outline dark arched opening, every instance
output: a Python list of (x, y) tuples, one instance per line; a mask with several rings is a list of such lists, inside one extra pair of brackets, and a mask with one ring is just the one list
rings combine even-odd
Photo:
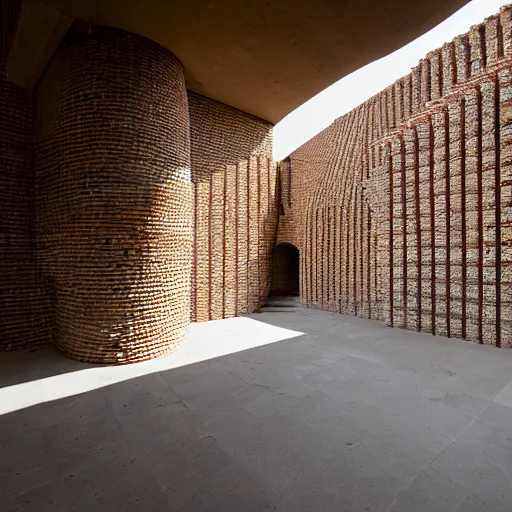
[(299, 251), (294, 245), (287, 243), (281, 243), (276, 246), (273, 251), (272, 270), (271, 295), (284, 296), (300, 296), (300, 262)]

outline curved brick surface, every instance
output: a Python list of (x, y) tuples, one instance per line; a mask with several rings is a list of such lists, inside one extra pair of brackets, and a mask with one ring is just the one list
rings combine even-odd
[(38, 251), (44, 271), (54, 281), (56, 316), (55, 347), (63, 354), (83, 361), (122, 364), (147, 359), (167, 352), (181, 339), (185, 326), (189, 323), (193, 196), (191, 187), (188, 107), (182, 66), (173, 55), (153, 42), (129, 33), (99, 27), (90, 35), (72, 31), (46, 74), (37, 94), (38, 142), (36, 162)]
[(301, 249), (302, 300), (305, 305), (382, 320), (392, 326), (463, 338), (482, 343), (510, 346), (512, 331), (512, 246), (510, 202), (512, 183), (511, 149), (512, 141), (512, 7), (504, 7), (499, 13), (428, 55), (408, 74), (339, 120), (296, 151), (281, 166), (281, 189), (284, 193), (284, 216), (280, 216), (278, 241), (296, 243)]

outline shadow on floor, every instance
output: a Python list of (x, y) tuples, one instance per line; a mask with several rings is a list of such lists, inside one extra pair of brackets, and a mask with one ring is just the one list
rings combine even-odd
[(79, 371), (85, 369), (95, 367), (92, 365), (71, 360), (56, 353), (50, 344), (44, 344), (29, 349), (25, 349), (12, 352), (4, 352), (0, 353), (0, 388), (51, 377), (56, 375)]
[[(250, 317), (266, 325), (307, 333), (237, 351), (192, 364), (162, 369), (74, 396), (45, 403), (0, 416), (0, 510), (15, 511), (220, 511), (415, 511), (508, 511), (512, 497), (512, 388), (512, 357), (509, 352), (448, 339), (383, 328), (374, 322), (312, 310), (300, 310), (293, 314), (265, 313)], [(202, 324), (201, 340), (206, 351), (231, 335), (235, 348), (245, 334), (218, 324)], [(47, 365), (62, 369), (59, 361), (48, 356)], [(79, 371), (69, 375), (76, 378), (88, 374)]]

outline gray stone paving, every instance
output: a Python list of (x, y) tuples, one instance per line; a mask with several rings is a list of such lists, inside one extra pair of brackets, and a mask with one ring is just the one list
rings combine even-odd
[[(420, 512), (509, 512), (512, 508), (512, 352), (456, 340), (382, 327), (376, 322), (301, 308), (294, 313), (266, 313), (250, 315), (255, 320), (306, 334), (185, 366), (158, 371), (73, 396), (28, 407), (0, 416), (0, 511), (155, 511), (194, 511), (245, 512), (271, 510), (281, 511)], [(45, 347), (30, 353), (0, 354), (0, 384), (2, 388), (59, 374), (76, 372), (90, 367), (61, 358)], [(210, 337), (203, 326), (204, 343), (215, 344), (224, 336), (218, 328)]]

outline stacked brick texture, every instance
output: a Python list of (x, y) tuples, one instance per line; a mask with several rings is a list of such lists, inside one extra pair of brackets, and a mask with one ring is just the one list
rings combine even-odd
[(500, 13), (426, 57), (411, 73), (336, 122), (277, 166), (272, 161), (272, 127), (269, 123), (186, 90), (182, 65), (170, 52), (137, 35), (98, 26), (89, 34), (74, 27), (48, 68), (34, 96), (8, 83), (5, 78), (6, 45), (2, 42), (0, 84), (0, 127), (2, 202), (0, 347), (6, 349), (52, 340), (59, 352), (89, 362), (124, 364), (167, 353), (181, 338), (188, 322), (224, 318), (255, 311), (264, 303), (270, 290), (271, 256), (275, 240), (296, 245), (301, 253), (301, 294), (304, 305), (381, 320), (389, 325), (504, 346), (511, 345), (512, 316), (512, 8), (503, 8)]
[(284, 213), (279, 220), (278, 241), (294, 243), (301, 251), (302, 301), (306, 306), (382, 320), (388, 325), (500, 346), (512, 346), (512, 7), (508, 7), (429, 55), (407, 75), (350, 113), (342, 117), (280, 164), (280, 187), (284, 198), (281, 202)]
[(192, 172), (195, 195), (194, 249), (192, 283), (192, 321), (204, 321), (226, 318), (253, 312), (264, 304), (268, 295), (270, 283), (270, 258), (277, 227), (277, 166), (272, 160), (272, 124), (223, 104), (189, 92), (190, 119), (191, 123)]
[(135, 362), (167, 353), (183, 336), (190, 319), (197, 321), (224, 318), (255, 311), (265, 302), (270, 286), (271, 253), (277, 229), (277, 166), (272, 160), (272, 124), (186, 90), (182, 65), (171, 53), (149, 40), (126, 32), (104, 27), (83, 30), (76, 24), (66, 38), (42, 78), (33, 95), (3, 80), (0, 86), (2, 167), (2, 253), (0, 349), (17, 348), (51, 340), (58, 351), (72, 358), (95, 363), (120, 364)]
[(20, 88), (0, 79), (0, 277), (0, 320), (1, 346), (10, 349), (47, 342), (51, 339), (51, 328), (52, 320), (51, 305), (38, 269), (34, 248), (33, 218), (31, 209), (33, 193), (32, 170), (33, 119), (32, 102), (29, 94)]
[(37, 137), (35, 170), (37, 255), (45, 274), (53, 282), (56, 320), (54, 345), (59, 352), (81, 361), (116, 364), (135, 362), (167, 353), (182, 337), (190, 319), (190, 278), (192, 266), (192, 234), (193, 194), (191, 181), (188, 103), (182, 66), (170, 52), (141, 36), (98, 26), (90, 34), (74, 29), (67, 37), (38, 88), (36, 99)]

